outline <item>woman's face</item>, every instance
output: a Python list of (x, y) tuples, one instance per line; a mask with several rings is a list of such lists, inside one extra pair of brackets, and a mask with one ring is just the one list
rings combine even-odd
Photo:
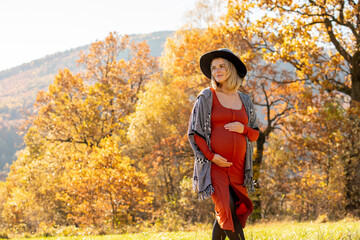
[(229, 77), (227, 71), (224, 59), (222, 58), (217, 58), (213, 60), (211, 64), (211, 73), (213, 76), (216, 82), (220, 83), (224, 83), (228, 78)]

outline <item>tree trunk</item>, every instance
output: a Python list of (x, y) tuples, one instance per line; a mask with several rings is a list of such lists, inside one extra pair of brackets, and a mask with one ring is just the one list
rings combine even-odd
[[(352, 102), (355, 101), (358, 103), (360, 103), (360, 53), (359, 51), (355, 53), (352, 60), (351, 77), (351, 84), (352, 82), (351, 89), (351, 98)], [(359, 107), (359, 105), (356, 106)]]
[(360, 165), (360, 123), (359, 108), (357, 114), (353, 114), (350, 119), (352, 122), (352, 129), (350, 129), (350, 135), (348, 143), (345, 149), (347, 151), (344, 168), (345, 176), (345, 211), (348, 216), (356, 217), (360, 217), (360, 177), (359, 173)]
[(254, 206), (254, 210), (252, 215), (252, 219), (256, 220), (257, 219), (261, 219), (261, 194), (259, 182), (258, 182), (260, 174), (260, 169), (263, 158), (264, 145), (266, 141), (266, 137), (268, 137), (263, 133), (265, 132), (260, 131), (259, 133), (259, 137), (257, 141), (257, 147), (254, 159), (253, 172), (254, 179), (256, 183), (255, 186), (255, 192), (252, 197), (252, 201)]
[(360, 178), (359, 174), (360, 164), (360, 145), (359, 141), (360, 137), (360, 52), (356, 52), (353, 57), (352, 63), (351, 76), (352, 83), (351, 90), (351, 108), (350, 117), (351, 125), (350, 133), (349, 142), (346, 148), (347, 151), (344, 169), (345, 173), (345, 206), (346, 214), (355, 217), (360, 217)]

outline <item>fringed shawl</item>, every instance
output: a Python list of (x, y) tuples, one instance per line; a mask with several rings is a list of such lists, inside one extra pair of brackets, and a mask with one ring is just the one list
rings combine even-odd
[[(211, 181), (211, 162), (207, 159), (205, 157), (195, 142), (194, 135), (196, 134), (206, 140), (207, 144), (211, 150), (210, 140), (211, 136), (211, 122), (212, 102), (213, 96), (210, 88), (206, 88), (200, 92), (196, 99), (190, 118), (188, 133), (189, 140), (194, 152), (195, 161), (194, 162), (193, 185), (195, 192), (197, 188), (199, 199), (204, 199), (212, 195), (214, 191)], [(244, 185), (249, 193), (254, 192), (253, 171), (253, 163), (252, 159), (253, 151), (253, 145), (246, 136), (247, 147), (245, 159), (245, 168)], [(249, 96), (240, 92), (238, 92), (244, 105), (249, 120), (248, 122), (248, 126), (254, 129), (258, 129), (257, 118), (253, 104)]]

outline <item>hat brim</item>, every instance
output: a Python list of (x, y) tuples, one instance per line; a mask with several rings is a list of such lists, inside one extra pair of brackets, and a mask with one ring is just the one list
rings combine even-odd
[(211, 62), (216, 58), (222, 58), (226, 59), (232, 63), (235, 67), (239, 76), (242, 78), (246, 77), (247, 71), (245, 64), (234, 54), (229, 50), (216, 50), (204, 54), (200, 59), (200, 66), (201, 70), (205, 76), (211, 79), (211, 68), (210, 70)]

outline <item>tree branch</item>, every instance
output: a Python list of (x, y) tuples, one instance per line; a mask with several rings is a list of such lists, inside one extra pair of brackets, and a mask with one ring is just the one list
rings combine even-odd
[[(329, 14), (325, 13), (322, 14), (302, 12), (303, 11), (297, 10), (288, 9), (286, 8), (281, 6), (277, 6), (275, 7), (283, 10), (287, 12), (299, 14), (299, 15), (313, 18), (314, 17), (320, 17), (326, 20), (330, 18), (331, 20), (332, 21), (342, 26), (347, 27), (349, 28), (356, 38), (357, 39), (359, 39), (360, 35), (357, 33), (356, 28), (357, 27), (353, 26), (350, 22), (344, 22), (343, 14), (344, 13), (340, 12), (340, 20), (337, 19), (333, 16)], [(318, 24), (323, 24), (326, 22), (320, 21), (314, 21), (314, 22), (304, 25), (307, 26)], [(323, 6), (320, 6), (316, 4), (312, 1), (309, 1), (315, 5), (315, 6), (325, 10)], [(341, 16), (342, 14), (342, 18)]]
[(74, 141), (73, 138), (69, 137), (71, 138), (65, 139), (52, 139), (46, 138), (47, 141), (54, 142), (66, 142), (75, 143), (84, 144), (88, 145), (88, 143), (85, 138), (83, 141)]

